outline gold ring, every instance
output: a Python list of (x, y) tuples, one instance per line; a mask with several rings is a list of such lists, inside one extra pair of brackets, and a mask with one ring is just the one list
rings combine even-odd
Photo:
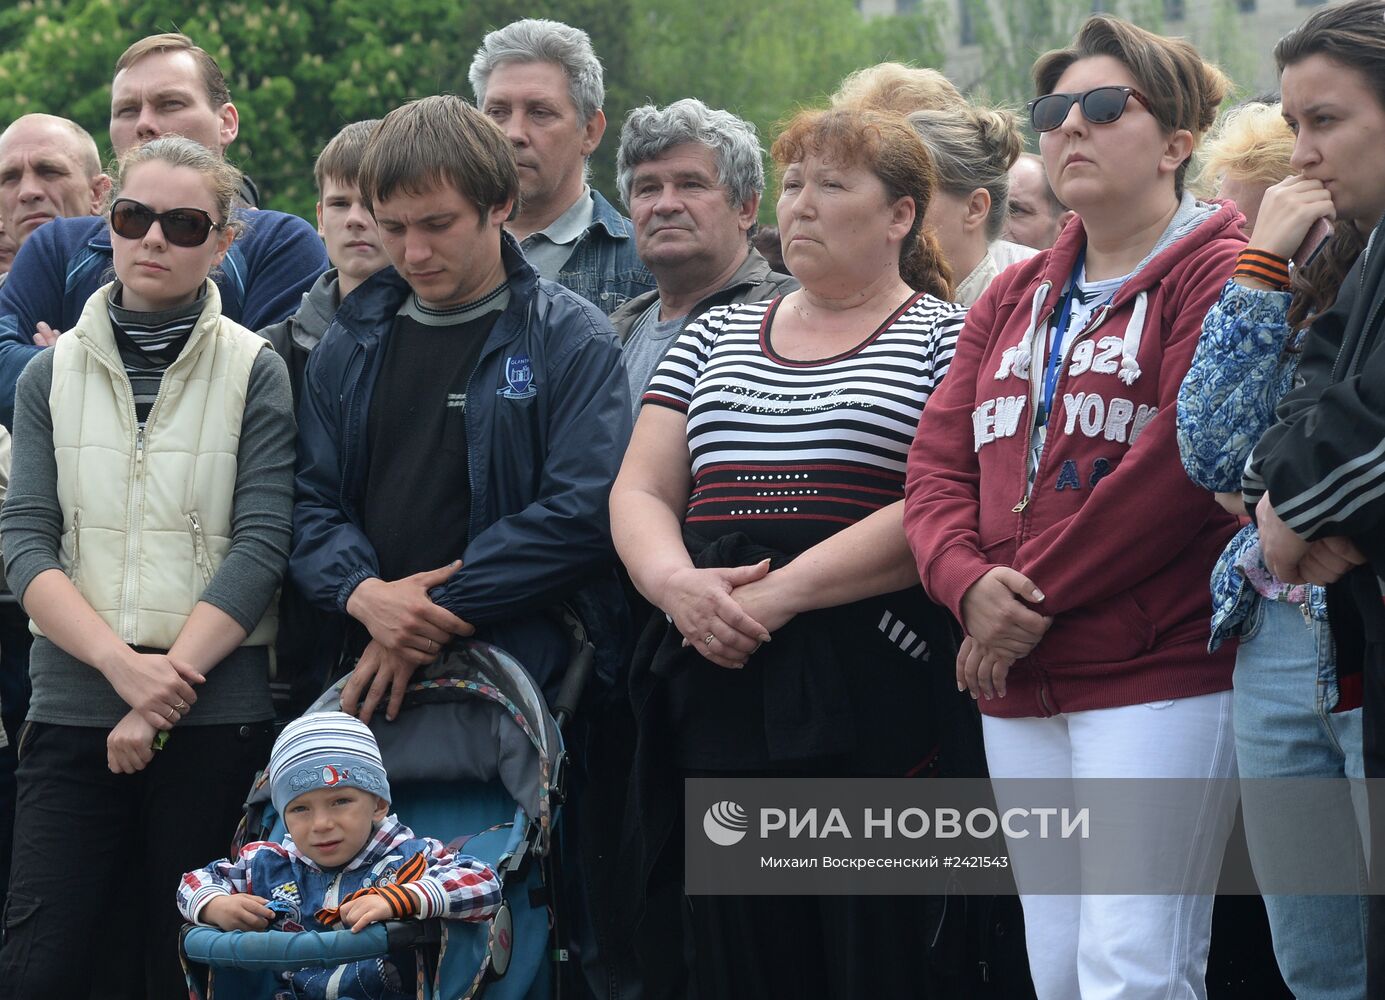
[(436, 650), (437, 646), (436, 642), (430, 638), (428, 638), (429, 647), (427, 651), (431, 653)]
[(180, 699), (177, 703), (173, 706), (176, 711), (181, 712), (185, 711), (188, 707), (188, 705)]
[(171, 707), (166, 717), (170, 722), (177, 722), (177, 713), (175, 709)]
[(704, 645), (709, 646), (713, 641), (715, 637), (714, 634), (709, 632), (704, 638)]

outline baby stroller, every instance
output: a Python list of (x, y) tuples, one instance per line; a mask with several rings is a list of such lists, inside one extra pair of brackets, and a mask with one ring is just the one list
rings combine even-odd
[[(412, 829), (486, 862), (502, 881), (504, 904), (488, 922), (409, 920), (372, 925), (360, 932), (224, 932), (212, 927), (185, 926), (179, 945), (191, 995), (196, 1000), (269, 998), (285, 986), (273, 973), (312, 967), (325, 968), (410, 951), (414, 952), (417, 996), (428, 1000), (485, 997), (489, 1000), (518, 1000), (553, 996), (558, 950), (551, 944), (556, 876), (551, 848), (564, 782), (565, 759), (560, 726), (576, 707), (594, 655), (579, 621), (565, 614), (574, 652), (552, 715), (526, 671), (505, 651), (478, 640), (455, 642), (436, 663), (415, 675), (395, 723), (385, 722), (382, 711), (371, 720), (393, 792), (392, 810)], [(234, 850), (254, 841), (281, 839), (285, 825), (271, 805), (267, 774), (262, 773), (252, 788)], [(337, 709), (345, 677), (322, 695), (307, 712)]]

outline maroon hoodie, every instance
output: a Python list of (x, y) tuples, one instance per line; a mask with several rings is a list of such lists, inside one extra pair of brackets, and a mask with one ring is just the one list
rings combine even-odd
[(1003, 717), (1042, 716), (1200, 695), (1230, 689), (1235, 645), (1207, 653), (1211, 569), (1238, 524), (1183, 473), (1175, 438), (1176, 396), (1192, 358), (1205, 315), (1221, 291), (1244, 244), (1235, 210), (1185, 201), (1171, 224), (1183, 234), (1141, 267), (1073, 338), (1057, 381), (1047, 436), (1031, 488), (1026, 488), (1031, 435), (1052, 320), (1086, 237), (1080, 219), (1067, 226), (1054, 248), (1003, 272), (969, 311), (948, 376), (929, 401), (909, 455), (904, 526), (928, 593), (959, 616), (964, 592), (992, 567), (1011, 566), (1032, 580), (1046, 597), (1035, 609), (1055, 619), (1042, 641), (1009, 671), (1006, 697), (980, 701), (983, 713)]

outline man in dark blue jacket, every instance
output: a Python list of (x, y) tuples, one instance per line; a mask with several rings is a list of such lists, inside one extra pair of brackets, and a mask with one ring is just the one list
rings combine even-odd
[[(40, 322), (58, 333), (74, 325), (90, 295), (112, 278), (112, 249), (105, 217), (87, 216), (47, 221), (25, 241), (0, 292), (0, 423), (11, 424), (16, 380), (29, 360), (57, 337), (39, 329)], [(132, 44), (117, 62), (113, 83), (110, 131), (116, 155), (166, 133), (178, 133), (221, 153), (238, 135), (239, 118), (220, 69), (210, 55), (181, 33), (149, 36)], [(241, 210), (240, 219), (245, 227), (214, 276), (220, 291), (224, 315), (246, 327), (256, 330), (284, 319), (297, 309), (303, 295), (329, 265), (320, 239), (306, 221), (280, 212)]]
[(457, 97), (429, 97), (392, 111), (375, 132), (360, 164), (359, 185), (391, 262), (344, 301), (308, 363), (299, 414), (299, 460), (291, 575), (310, 601), (353, 619), (347, 654), (357, 658), (341, 704), (367, 721), (388, 694), (387, 717), (396, 716), (408, 678), (454, 636), (476, 635), (511, 651), (551, 696), (568, 656), (568, 640), (546, 609), (580, 591), (603, 593), (588, 609), (619, 609), (606, 500), (631, 430), (628, 391), (616, 340), (603, 313), (575, 293), (538, 277), (503, 228), (520, 189), (514, 154), (502, 131)]

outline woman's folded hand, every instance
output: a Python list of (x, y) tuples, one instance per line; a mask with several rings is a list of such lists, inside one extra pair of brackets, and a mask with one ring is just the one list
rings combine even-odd
[(753, 566), (702, 568), (687, 567), (674, 571), (663, 584), (657, 605), (668, 614), (688, 645), (715, 664), (729, 668), (739, 668), (759, 644), (769, 638), (769, 630), (745, 611), (731, 595), (735, 589), (765, 577), (770, 563), (766, 560)]
[(1033, 610), (1025, 602), (1040, 603), (1045, 597), (1035, 585), (1022, 574), (1010, 567), (995, 566), (970, 586), (962, 600), (961, 607), (963, 628), (967, 634), (996, 653), (1008, 656), (1013, 660), (1027, 655), (1042, 638), (1053, 620)]

